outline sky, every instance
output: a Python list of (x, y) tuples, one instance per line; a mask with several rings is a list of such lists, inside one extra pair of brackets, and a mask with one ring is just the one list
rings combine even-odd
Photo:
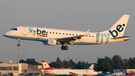
[[(29, 58), (33, 58), (41, 64), (41, 60), (45, 60), (49, 63), (56, 60), (57, 56), (58, 57), (62, 60), (68, 60), (68, 56), (70, 58), (81, 58), (77, 60), (80, 61), (87, 61), (90, 63), (96, 63), (98, 57), (100, 58), (104, 58), (105, 56), (112, 57), (115, 55), (119, 55), (123, 58), (129, 59), (127, 58), (135, 56), (135, 34), (134, 36), (135, 20), (135, 0), (83, 0), (0, 0), (0, 61), (4, 61), (7, 62), (11, 59), (13, 59), (13, 62), (17, 62), (17, 53), (25, 53), (25, 59)], [(68, 45), (69, 49), (66, 51), (61, 50), (61, 45), (53, 46), (49, 46), (45, 45), (44, 46), (42, 42), (32, 41), (22, 40), (21, 42), (21, 46), (17, 48), (17, 40), (4, 37), (3, 34), (4, 33), (10, 29), (17, 26), (31, 26), (51, 28), (60, 29), (82, 31), (86, 31), (90, 28), (90, 32), (98, 32), (103, 31), (109, 29), (123, 14), (127, 14), (131, 16), (130, 17), (124, 34), (126, 36), (130, 36), (130, 40), (128, 41), (123, 42), (111, 43), (100, 45)]]

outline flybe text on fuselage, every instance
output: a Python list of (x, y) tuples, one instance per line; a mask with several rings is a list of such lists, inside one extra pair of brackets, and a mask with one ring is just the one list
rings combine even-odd
[(47, 37), (47, 32), (44, 30), (39, 30), (37, 27), (37, 30), (33, 30), (33, 28), (29, 28), (28, 31), (29, 29), (29, 34), (33, 34), (34, 37), (37, 33), (37, 36), (43, 37)]
[[(103, 40), (107, 40), (104, 42), (107, 43), (108, 43), (110, 35), (109, 33), (107, 34), (101, 34), (97, 33), (96, 36), (96, 43), (104, 43), (103, 42)], [(100, 38), (100, 42), (99, 41)], [(104, 38), (105, 36), (105, 39)]]
[[(122, 32), (124, 29), (125, 24), (122, 25), (118, 25), (116, 26), (116, 30), (112, 30), (113, 31), (109, 30), (109, 33), (106, 34), (105, 33), (102, 33), (101, 34), (99, 32), (96, 34), (96, 43), (103, 43), (104, 40), (106, 40), (105, 43), (108, 43), (109, 42), (110, 34), (111, 34), (111, 35), (113, 38), (116, 38), (118, 36), (119, 32)], [(111, 33), (109, 34), (109, 33)], [(100, 40), (100, 42), (99, 41)], [(105, 38), (105, 39), (104, 39)]]

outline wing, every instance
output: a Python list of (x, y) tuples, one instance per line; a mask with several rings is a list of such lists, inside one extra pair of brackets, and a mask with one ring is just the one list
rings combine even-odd
[(82, 76), (84, 75), (79, 73), (81, 72), (70, 72), (69, 71), (70, 75), (75, 76)]
[(67, 43), (74, 44), (71, 42), (75, 42), (75, 40), (80, 39), (84, 36), (86, 36), (89, 31), (88, 29), (87, 31), (84, 35), (74, 36), (61, 38), (56, 39), (58, 42), (63, 43)]
[(79, 74), (74, 72), (70, 72), (69, 71), (70, 75), (75, 76)]

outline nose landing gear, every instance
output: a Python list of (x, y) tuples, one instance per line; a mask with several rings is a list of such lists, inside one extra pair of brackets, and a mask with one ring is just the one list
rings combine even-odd
[[(66, 43), (62, 44), (62, 45), (61, 49), (64, 50), (68, 50), (68, 48), (67, 43)], [(64, 45), (65, 45), (65, 46), (64, 47)]]
[(18, 38), (18, 43), (17, 45), (19, 48), (21, 40), (19, 39)]

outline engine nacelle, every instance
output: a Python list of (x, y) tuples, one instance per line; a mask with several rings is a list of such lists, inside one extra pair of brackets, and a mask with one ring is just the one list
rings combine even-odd
[(48, 39), (46, 44), (46, 42), (43, 42), (44, 45), (56, 45), (57, 43), (57, 41), (53, 39)]

